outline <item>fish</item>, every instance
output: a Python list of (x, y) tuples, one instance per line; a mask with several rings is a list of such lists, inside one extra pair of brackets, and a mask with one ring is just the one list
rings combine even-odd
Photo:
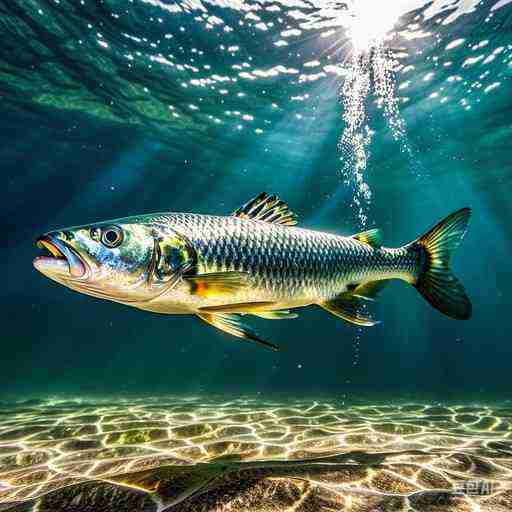
[(255, 342), (276, 351), (278, 346), (260, 336), (245, 320), (247, 315), (273, 320), (297, 318), (296, 308), (315, 305), (351, 324), (361, 327), (369, 327), (378, 324), (372, 309), (382, 289), (392, 280), (401, 280), (413, 286), (438, 311), (453, 319), (466, 320), (472, 316), (472, 306), (463, 286), (450, 270), (450, 257), (465, 236), (471, 214), (471, 208), (462, 208), (442, 220), (420, 237), (398, 248), (384, 248), (380, 231), (374, 228), (349, 236), (344, 236), (297, 227), (299, 217), (278, 196), (262, 192), (229, 215), (211, 215), (192, 213), (160, 213), (139, 215), (51, 231), (39, 237), (35, 243), (46, 253), (35, 257), (33, 266), (45, 276), (73, 290), (93, 297), (112, 301), (153, 313), (194, 315), (211, 326), (243, 340)]

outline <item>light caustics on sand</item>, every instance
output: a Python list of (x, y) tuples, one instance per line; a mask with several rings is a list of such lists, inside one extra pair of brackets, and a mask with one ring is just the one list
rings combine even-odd
[(73, 510), (140, 511), (186, 510), (245, 511), (266, 508), (278, 511), (298, 510), (352, 510), (348, 504), (358, 502), (358, 512), (381, 510), (439, 510), (434, 504), (443, 502), (443, 512), (493, 512), (509, 510), (512, 503), (512, 444), (510, 438), (512, 411), (511, 406), (432, 405), (419, 403), (348, 405), (340, 401), (238, 399), (164, 396), (127, 399), (58, 399), (2, 405), (0, 425), (0, 510), (30, 510), (7, 504), (26, 501), (31, 510), (65, 511), (71, 502)]
[(371, 91), (375, 95), (378, 108), (382, 109), (394, 139), (400, 143), (402, 150), (410, 151), (405, 138), (405, 123), (399, 112), (397, 99), (394, 92), (395, 86), (394, 71), (397, 65), (390, 52), (385, 46), (385, 41), (404, 8), (400, 1), (395, 4), (379, 4), (369, 1), (361, 0), (354, 4), (346, 33), (352, 45), (347, 74), (340, 92), (340, 99), (343, 105), (343, 119), (345, 126), (339, 142), (339, 147), (343, 164), (342, 171), (345, 182), (354, 187), (352, 206), (358, 221), (362, 226), (366, 226), (372, 194), (365, 177), (369, 154), (369, 147), (372, 140), (373, 132), (368, 125), (367, 105)]

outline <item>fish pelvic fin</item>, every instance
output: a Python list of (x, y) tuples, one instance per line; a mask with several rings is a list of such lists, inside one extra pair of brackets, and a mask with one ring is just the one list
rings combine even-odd
[(463, 320), (469, 319), (472, 314), (472, 305), (462, 285), (452, 272), (450, 268), (450, 258), (452, 253), (460, 244), (466, 232), (471, 213), (471, 208), (462, 208), (447, 217), (415, 241), (407, 246), (413, 250), (418, 250), (422, 256), (423, 264), (422, 271), (414, 285), (420, 293), (435, 309), (452, 318)]
[(356, 295), (352, 291), (347, 291), (330, 300), (318, 304), (321, 307), (330, 313), (348, 322), (359, 326), (363, 326), (367, 327), (376, 325), (381, 322), (373, 319), (368, 309), (368, 303), (373, 301), (372, 299)]
[(259, 337), (259, 335), (249, 326), (241, 322), (238, 315), (234, 314), (220, 313), (213, 313), (201, 312), (196, 315), (207, 323), (233, 336), (255, 342), (263, 346), (268, 349), (275, 351), (279, 351), (279, 347), (276, 345)]

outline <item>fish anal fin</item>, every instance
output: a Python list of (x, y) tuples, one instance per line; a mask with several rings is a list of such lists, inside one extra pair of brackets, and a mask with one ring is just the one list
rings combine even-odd
[(379, 229), (374, 228), (369, 230), (358, 233), (351, 237), (355, 239), (372, 247), (377, 248), (381, 247), (382, 243), (382, 238), (381, 233)]
[(259, 317), (265, 319), (272, 320), (293, 319), (298, 317), (298, 313), (291, 312), (288, 310), (277, 310), (273, 311), (252, 312), (251, 315)]
[(296, 214), (290, 210), (289, 206), (275, 195), (269, 195), (264, 192), (262, 192), (235, 211), (231, 215), (241, 218), (256, 220), (260, 220), (272, 223), (290, 226), (296, 225), (298, 223)]
[(216, 328), (236, 337), (252, 341), (261, 345), (268, 349), (275, 351), (279, 350), (278, 346), (259, 337), (257, 333), (250, 327), (241, 322), (238, 315), (232, 314), (214, 313), (202, 312), (196, 314), (199, 318)]
[(386, 287), (390, 280), (379, 280), (377, 281), (373, 281), (358, 285), (353, 291), (353, 294), (359, 297), (369, 299), (375, 299), (382, 290)]
[(205, 306), (200, 308), (200, 312), (221, 313), (252, 313), (267, 312), (276, 303), (267, 301), (261, 301), (259, 302), (250, 302), (240, 303), (224, 304), (212, 306)]
[(346, 292), (339, 295), (333, 299), (319, 304), (324, 309), (332, 314), (341, 318), (350, 323), (361, 326), (372, 326), (380, 322), (373, 319), (367, 310), (367, 307), (365, 299), (357, 296), (350, 292)]
[(195, 276), (190, 276), (183, 278), (190, 285), (190, 293), (205, 298), (233, 294), (247, 287), (248, 283), (248, 273), (232, 271), (233, 272), (223, 272), (202, 274)]

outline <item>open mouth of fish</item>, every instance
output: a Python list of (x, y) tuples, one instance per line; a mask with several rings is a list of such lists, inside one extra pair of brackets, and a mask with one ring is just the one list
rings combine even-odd
[(37, 257), (32, 261), (35, 268), (44, 274), (48, 273), (61, 275), (65, 277), (82, 278), (86, 272), (86, 266), (83, 260), (77, 252), (62, 240), (52, 235), (44, 235), (36, 240), (37, 247), (43, 250), (44, 254)]

